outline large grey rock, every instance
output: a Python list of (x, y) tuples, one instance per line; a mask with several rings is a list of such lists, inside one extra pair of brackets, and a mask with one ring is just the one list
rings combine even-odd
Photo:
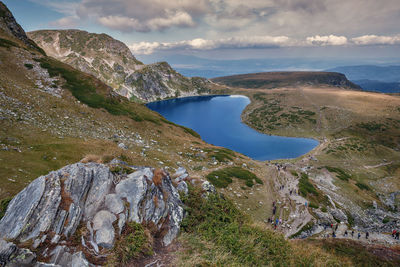
[(118, 220), (117, 219), (115, 215), (106, 210), (100, 210), (95, 216), (93, 220), (93, 230), (96, 231), (95, 238), (97, 245), (107, 248), (111, 248), (112, 247), (114, 242), (115, 232), (113, 225), (112, 225), (114, 221)]
[(203, 181), (201, 186), (202, 186), (203, 191), (205, 191), (206, 195), (211, 194), (215, 194), (217, 192), (214, 186), (208, 181)]
[(337, 209), (333, 208), (330, 208), (329, 211), (332, 216), (338, 220), (342, 221), (343, 222), (347, 222), (347, 217), (345, 213), (341, 210), (336, 208)]
[(115, 214), (118, 214), (124, 211), (124, 204), (122, 200), (118, 195), (114, 194), (108, 194), (105, 199), (105, 205), (109, 211), (110, 211)]
[(151, 179), (153, 175), (150, 169), (146, 169), (138, 171), (128, 175), (128, 179), (126, 179), (117, 184), (115, 190), (117, 194), (120, 198), (125, 199), (130, 204), (129, 213), (129, 221), (134, 221), (139, 223), (141, 220), (139, 212), (139, 205), (144, 197), (147, 190), (147, 186), (146, 177)]
[(56, 265), (54, 266), (71, 267), (85, 267), (94, 266), (88, 262), (84, 255), (81, 251), (79, 252), (74, 253), (70, 252), (70, 249), (65, 246), (57, 246), (53, 251), (51, 254), (51, 258), (50, 263)]
[(189, 191), (188, 190), (188, 186), (186, 182), (184, 181), (182, 181), (178, 183), (177, 188), (178, 192), (181, 192), (185, 194), (186, 195), (187, 195)]
[(44, 232), (49, 230), (56, 215), (61, 199), (60, 191), (61, 191), (60, 181), (57, 177), (57, 173), (53, 172), (46, 177), (42, 176), (35, 180), (17, 195), (10, 203), (6, 213), (0, 222), (0, 236), (7, 239), (19, 239), (21, 242), (38, 237), (41, 232)]

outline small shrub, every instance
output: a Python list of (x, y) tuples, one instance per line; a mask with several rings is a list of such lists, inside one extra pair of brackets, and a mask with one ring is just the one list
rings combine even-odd
[(337, 174), (336, 176), (340, 179), (345, 181), (349, 181), (350, 178), (351, 180), (351, 175), (350, 175), (343, 170), (339, 168), (335, 167), (331, 167), (327, 166), (325, 167), (329, 172), (333, 172)]
[(321, 210), (323, 212), (327, 212), (327, 208), (326, 207), (322, 207)]
[(383, 218), (382, 223), (386, 224), (387, 223), (390, 221), (390, 218), (386, 216), (385, 218), (384, 216), (384, 220)]
[(25, 67), (30, 70), (31, 69), (33, 69), (33, 65), (31, 64), (25, 63), (27, 64), (24, 64)]
[(310, 202), (309, 203), (309, 207), (311, 208), (318, 209), (319, 207), (316, 203)]

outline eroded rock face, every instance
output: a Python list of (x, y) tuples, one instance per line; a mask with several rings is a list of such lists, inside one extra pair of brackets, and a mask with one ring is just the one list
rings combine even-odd
[[(106, 165), (95, 163), (76, 163), (40, 177), (35, 180), (17, 195), (10, 203), (5, 215), (0, 222), (0, 235), (4, 240), (0, 239), (0, 262), (6, 262), (22, 253), (30, 254), (18, 248), (18, 244), (31, 241), (35, 248), (46, 242), (64, 244), (78, 233), (81, 237), (81, 243), (92, 253), (96, 254), (113, 247), (116, 238), (121, 232), (125, 224), (133, 221), (148, 226), (152, 233), (160, 237), (164, 245), (169, 245), (179, 232), (180, 224), (184, 216), (184, 209), (177, 190), (173, 185), (170, 176), (163, 171), (158, 173), (158, 178), (154, 174), (154, 170), (150, 168), (142, 168), (122, 178), (112, 173)], [(65, 248), (57, 245), (57, 248), (46, 252), (53, 259), (50, 263), (62, 265), (63, 262), (81, 262), (85, 266), (89, 266), (82, 252), (72, 246)], [(32, 263), (36, 256), (32, 253)]]

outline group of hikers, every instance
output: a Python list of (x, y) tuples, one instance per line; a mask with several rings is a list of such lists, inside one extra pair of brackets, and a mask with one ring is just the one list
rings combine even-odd
[[(338, 229), (339, 224), (336, 224), (336, 226), (332, 225), (334, 224), (329, 224), (331, 225), (325, 225), (324, 229), (326, 230), (329, 226), (332, 230), (332, 234), (330, 235), (334, 238), (337, 237), (336, 232)], [(349, 231), (346, 229), (343, 234), (344, 237), (348, 237), (349, 235)], [(350, 233), (352, 238), (354, 238), (355, 231), (353, 230), (352, 229)], [(367, 230), (365, 233), (365, 238), (368, 239), (370, 234), (369, 233)], [(362, 234), (360, 233), (362, 232), (358, 232), (357, 235), (357, 239), (360, 239)], [(328, 237), (330, 236), (329, 233), (325, 236)]]

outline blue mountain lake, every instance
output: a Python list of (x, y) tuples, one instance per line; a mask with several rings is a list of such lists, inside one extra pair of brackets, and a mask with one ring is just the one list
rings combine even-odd
[(148, 103), (147, 107), (159, 113), (167, 119), (175, 123), (191, 128), (201, 135), (201, 138), (208, 143), (218, 146), (221, 146), (241, 153), (256, 160), (268, 160), (294, 158), (298, 157), (310, 151), (318, 145), (318, 141), (306, 138), (296, 138), (266, 135), (256, 131), (245, 124), (241, 120), (241, 114), (243, 110), (250, 102), (249, 97), (238, 95), (227, 95), (225, 96), (203, 96), (179, 98)]

